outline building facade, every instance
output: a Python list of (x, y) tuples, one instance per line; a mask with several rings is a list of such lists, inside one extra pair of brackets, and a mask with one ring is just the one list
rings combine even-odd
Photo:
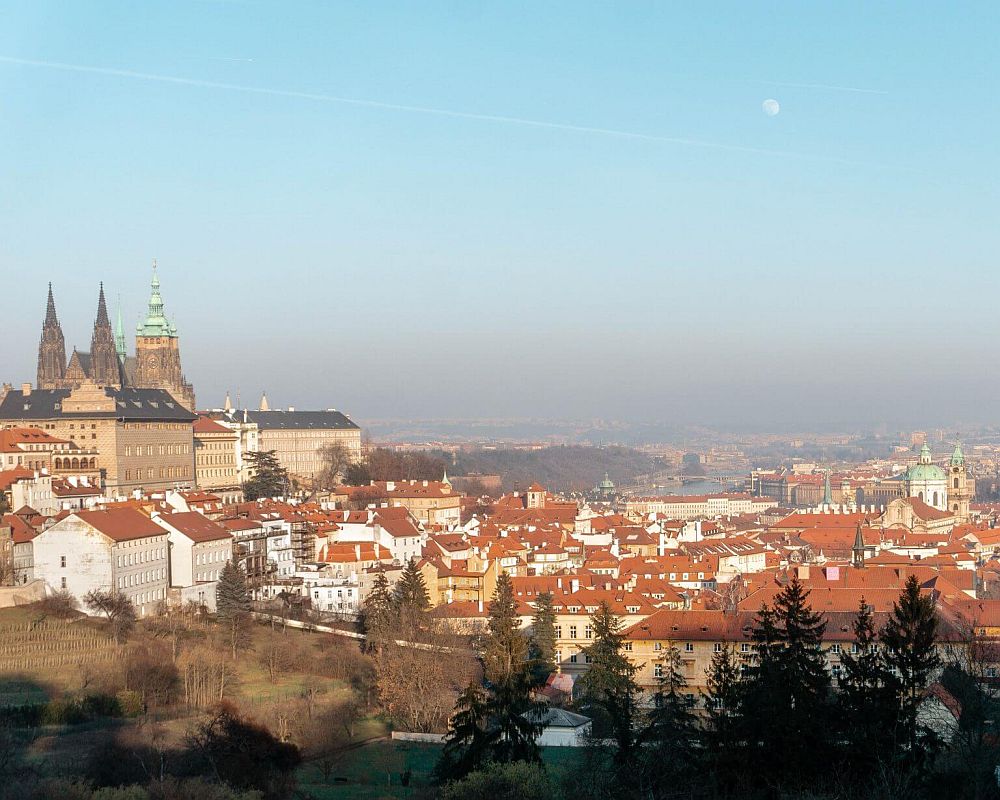
[(361, 456), (361, 428), (342, 413), (334, 410), (320, 411), (283, 411), (245, 411), (242, 416), (249, 422), (256, 423), (258, 431), (258, 449), (263, 452), (274, 450), (279, 463), (294, 477), (308, 481), (318, 476), (325, 466), (320, 449), (327, 445), (341, 443), (347, 448), (352, 460), (357, 461)]

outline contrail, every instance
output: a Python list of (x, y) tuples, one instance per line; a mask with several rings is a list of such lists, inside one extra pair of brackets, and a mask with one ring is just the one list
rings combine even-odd
[(262, 95), (301, 99), (396, 111), (499, 123), (599, 135), (709, 149), (782, 157), (824, 161), (854, 166), (880, 166), (826, 156), (753, 147), (696, 139), (667, 136), (501, 115), (497, 115), (345, 97), (330, 94), (278, 89), (171, 76), (129, 70), (28, 59), (0, 55), (0, 62), (26, 66), (163, 83)]
[(816, 89), (821, 90), (868, 94), (885, 95), (889, 95), (888, 91), (876, 89), (823, 84), (801, 83), (770, 81), (761, 80), (759, 83), (768, 85), (795, 88)]

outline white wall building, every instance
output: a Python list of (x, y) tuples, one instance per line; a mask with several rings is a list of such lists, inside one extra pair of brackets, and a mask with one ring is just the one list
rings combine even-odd
[(160, 602), (166, 600), (169, 570), (169, 544), (167, 532), (139, 511), (129, 507), (95, 511), (79, 511), (54, 524), (33, 538), (34, 577), (44, 580), (54, 591), (65, 590), (81, 601), (90, 590), (120, 591), (132, 600), (140, 617), (153, 614)]
[(170, 548), (170, 580), (171, 600), (180, 604), (192, 600), (214, 612), (217, 581), (223, 568), (232, 557), (233, 537), (224, 527), (195, 511), (154, 516), (154, 521), (167, 531)]

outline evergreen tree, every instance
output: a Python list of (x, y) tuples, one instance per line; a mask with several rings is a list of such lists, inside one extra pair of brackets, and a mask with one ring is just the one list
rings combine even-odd
[(612, 735), (616, 743), (614, 760), (619, 772), (618, 779), (627, 782), (634, 776), (629, 772), (636, 759), (638, 744), (636, 729), (637, 710), (640, 691), (635, 679), (638, 669), (625, 654), (620, 622), (606, 601), (602, 601), (590, 619), (594, 641), (585, 651), (590, 661), (590, 669), (576, 682), (582, 707), (593, 717), (595, 733), (606, 731)]
[(255, 500), (261, 498), (284, 496), (288, 493), (288, 487), (289, 483), (287, 470), (281, 466), (274, 450), (268, 451), (254, 451), (246, 453), (251, 476), (243, 485), (244, 493), (247, 500)]
[(664, 790), (673, 791), (677, 783), (692, 774), (695, 768), (696, 719), (685, 692), (687, 685), (680, 652), (672, 642), (662, 653), (653, 710), (650, 712), (648, 725), (641, 738), (649, 745), (642, 750), (644, 764), (642, 769), (643, 795), (655, 797)]
[(512, 581), (508, 573), (504, 572), (499, 577), (490, 605), (489, 635), (484, 654), (484, 672), (487, 685), (493, 695), (489, 704), (492, 723), (498, 727), (498, 736), (493, 749), (493, 758), (497, 761), (540, 761), (540, 753), (536, 740), (541, 731), (539, 719), (544, 707), (532, 698), (533, 683), (528, 653), (528, 642), (520, 627)]
[(907, 765), (918, 769), (926, 766), (927, 757), (932, 756), (940, 743), (932, 731), (919, 723), (918, 716), (923, 697), (933, 674), (942, 664), (936, 649), (937, 622), (933, 597), (921, 594), (918, 580), (912, 574), (907, 580), (899, 598), (894, 604), (890, 618), (880, 634), (886, 666), (891, 672), (889, 686), (896, 700), (896, 740), (903, 749), (901, 755)]
[(749, 668), (742, 699), (740, 716), (753, 763), (763, 778), (791, 784), (808, 782), (827, 762), (833, 744), (830, 726), (816, 723), (828, 717), (831, 684), (822, 645), (825, 625), (821, 615), (812, 611), (808, 603), (808, 593), (795, 577), (776, 599), (773, 609), (765, 607), (759, 612), (753, 634), (754, 657)]
[(862, 596), (853, 626), (854, 644), (850, 651), (842, 652), (838, 702), (840, 707), (847, 764), (860, 776), (868, 774), (880, 763), (884, 763), (892, 755), (886, 748), (890, 744), (893, 719), (893, 697), (889, 689), (891, 677), (878, 650), (873, 611)]
[(250, 642), (251, 610), (252, 606), (244, 572), (241, 568), (231, 560), (222, 568), (216, 588), (216, 609), (218, 618), (226, 629), (233, 659), (235, 660), (239, 651), (247, 647)]
[(403, 570), (399, 579), (396, 584), (393, 596), (393, 607), (398, 615), (400, 620), (405, 626), (407, 635), (411, 635), (419, 628), (431, 606), (429, 595), (423, 575), (418, 568), (415, 558), (411, 558)]
[(381, 647), (389, 637), (392, 623), (392, 598), (387, 577), (381, 569), (376, 576), (371, 590), (365, 599), (361, 619), (363, 630), (366, 636), (366, 646), (370, 651)]
[(544, 685), (550, 674), (555, 671), (556, 667), (555, 651), (556, 647), (555, 624), (556, 616), (553, 603), (553, 597), (551, 592), (545, 592), (538, 595), (536, 599), (535, 613), (533, 619), (529, 655), (532, 662), (533, 679), (536, 685)]
[(706, 717), (702, 739), (709, 758), (714, 767), (712, 771), (715, 778), (724, 783), (732, 782), (739, 774), (740, 745), (737, 728), (742, 696), (742, 678), (740, 664), (733, 647), (723, 641), (721, 649), (715, 652), (706, 673), (706, 690), (703, 694), (706, 711)]
[(435, 769), (436, 778), (442, 782), (461, 778), (490, 761), (492, 749), (498, 735), (498, 729), (490, 720), (489, 696), (483, 687), (477, 684), (471, 684), (458, 697), (454, 714), (449, 724), (449, 729), (441, 757)]
[(219, 618), (224, 620), (238, 614), (251, 612), (251, 601), (244, 571), (234, 561), (230, 560), (224, 566), (220, 573), (216, 588), (216, 609)]

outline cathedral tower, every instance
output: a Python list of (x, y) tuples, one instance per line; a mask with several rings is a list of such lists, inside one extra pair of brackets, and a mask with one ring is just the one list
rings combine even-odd
[(37, 376), (37, 387), (41, 389), (49, 389), (62, 387), (66, 371), (66, 354), (64, 337), (57, 317), (51, 283), (49, 283), (46, 315), (43, 324), (38, 353)]
[(122, 387), (122, 371), (115, 344), (115, 340), (106, 306), (103, 284), (101, 282), (97, 316), (95, 321), (90, 353), (91, 364), (89, 375), (90, 379), (99, 386), (109, 386), (118, 388)]
[(974, 493), (974, 480), (969, 477), (960, 444), (956, 444), (949, 466), (949, 483), (948, 498), (952, 511), (961, 523), (969, 520), (970, 503)]
[(189, 409), (195, 409), (195, 400), (193, 388), (184, 378), (181, 367), (177, 328), (165, 318), (156, 263), (154, 259), (151, 292), (146, 320), (138, 326), (136, 337), (136, 354), (134, 384), (139, 388), (158, 388), (167, 390), (176, 400)]

